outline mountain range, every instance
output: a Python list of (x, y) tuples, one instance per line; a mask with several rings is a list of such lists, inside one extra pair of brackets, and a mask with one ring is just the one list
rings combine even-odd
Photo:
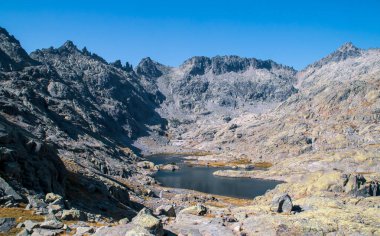
[[(198, 163), (220, 161), (227, 163), (243, 159), (253, 163), (270, 163), (271, 167), (268, 171), (255, 173), (237, 172), (234, 175), (284, 180), (289, 183), (295, 183), (311, 173), (370, 173), (375, 180), (380, 174), (379, 154), (380, 148), (380, 49), (361, 50), (348, 42), (329, 55), (299, 71), (291, 67), (268, 60), (235, 56), (192, 57), (177, 67), (166, 66), (146, 57), (134, 68), (127, 62), (124, 66), (118, 61), (111, 63), (85, 48), (80, 50), (70, 40), (57, 48), (40, 49), (28, 54), (17, 40), (4, 29), (0, 27), (0, 173), (1, 177), (0, 196), (14, 195), (15, 200), (24, 201), (30, 196), (53, 192), (64, 196), (74, 207), (95, 215), (99, 214), (111, 217), (122, 215), (132, 216), (142, 206), (134, 200), (145, 194), (149, 181), (153, 181), (138, 164), (145, 160), (143, 155), (168, 152), (173, 153), (205, 152), (211, 155), (197, 157)], [(296, 196), (315, 194), (286, 185), (288, 191)], [(225, 172), (219, 175), (229, 175)]]

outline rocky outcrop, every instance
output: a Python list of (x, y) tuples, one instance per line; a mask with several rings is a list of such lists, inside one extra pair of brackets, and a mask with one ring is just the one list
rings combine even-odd
[[(0, 142), (3, 146), (0, 151), (2, 157), (0, 161), (1, 165), (0, 170), (1, 175), (7, 179), (19, 191), (21, 187), (43, 193), (54, 192), (64, 195), (65, 168), (62, 162), (57, 155), (57, 151), (54, 146), (39, 141), (33, 138), (33, 135), (19, 128), (0, 118), (0, 130), (2, 137)], [(6, 183), (4, 179), (2, 179), (2, 188), (5, 194), (12, 195), (15, 200), (21, 200), (21, 197)]]
[(162, 205), (157, 208), (156, 209), (155, 211), (156, 215), (164, 215), (170, 217), (176, 217), (175, 207), (174, 209), (173, 205)]
[(292, 201), (290, 196), (288, 194), (284, 194), (284, 195), (274, 197), (272, 201), (272, 203), (271, 210), (280, 213), (289, 213), (292, 211), (293, 207)]
[[(132, 219), (132, 224), (136, 225), (138, 229), (139, 228), (142, 228), (147, 231), (153, 235), (161, 236), (164, 235), (163, 228), (162, 224), (160, 219), (156, 218), (149, 209), (145, 208), (138, 213), (136, 217)], [(134, 229), (132, 230), (136, 231), (140, 230)], [(129, 233), (128, 235), (134, 235), (130, 233)]]
[(152, 59), (148, 57), (141, 60), (141, 61), (136, 68), (136, 73), (141, 76), (145, 76), (147, 78), (157, 78), (164, 74), (163, 73), (159, 68), (164, 66), (152, 60)]

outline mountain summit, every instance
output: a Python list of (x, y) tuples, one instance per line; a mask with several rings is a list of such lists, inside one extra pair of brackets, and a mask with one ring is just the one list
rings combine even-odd
[(0, 69), (6, 71), (19, 70), (26, 66), (37, 65), (38, 63), (30, 58), (26, 52), (21, 46), (20, 42), (13, 36), (8, 33), (6, 29), (0, 27)]
[(324, 58), (312, 64), (305, 69), (307, 69), (312, 67), (319, 68), (331, 62), (337, 62), (345, 60), (349, 58), (357, 57), (361, 55), (362, 54), (362, 50), (353, 45), (351, 42), (349, 42), (344, 44), (335, 51)]

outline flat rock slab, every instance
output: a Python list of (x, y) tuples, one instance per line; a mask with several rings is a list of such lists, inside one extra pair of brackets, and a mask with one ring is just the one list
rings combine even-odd
[(97, 230), (93, 236), (125, 236), (126, 232), (132, 229), (134, 227), (130, 224), (126, 224), (124, 225), (118, 225), (113, 227), (109, 227), (105, 226), (101, 227)]
[(232, 230), (222, 225), (222, 223), (217, 220), (210, 218), (183, 213), (179, 215), (174, 223), (170, 225), (165, 229), (177, 234), (188, 235), (202, 235), (217, 236), (221, 235), (226, 236), (233, 236), (235, 235)]
[(0, 218), (0, 233), (5, 233), (9, 231), (11, 229), (16, 226), (16, 222), (15, 218)]
[(32, 235), (30, 236), (56, 236), (61, 234), (65, 231), (64, 230), (60, 230), (56, 229), (55, 230), (51, 229), (47, 229), (37, 228), (35, 230), (34, 228)]

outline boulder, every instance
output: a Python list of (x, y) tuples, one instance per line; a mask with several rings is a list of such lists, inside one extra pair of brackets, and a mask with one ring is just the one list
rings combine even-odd
[(84, 221), (87, 220), (87, 217), (85, 213), (79, 210), (73, 209), (69, 210), (63, 210), (61, 218), (63, 220), (80, 220)]
[(118, 223), (121, 224), (126, 224), (130, 222), (131, 221), (127, 218), (122, 218), (124, 219), (120, 219)]
[(46, 229), (61, 229), (63, 227), (63, 223), (57, 220), (49, 220), (51, 221), (46, 221), (41, 224), (40, 227)]
[(40, 226), (40, 223), (29, 220), (27, 220), (23, 223), (24, 225), (26, 230), (30, 232), (32, 232), (34, 228), (36, 228)]
[(369, 195), (372, 196), (380, 196), (380, 185), (378, 181), (371, 181), (370, 185), (369, 186)]
[(25, 229), (23, 229), (23, 230), (19, 232), (16, 236), (29, 236), (30, 235), (28, 231)]
[(185, 214), (189, 214), (201, 216), (205, 215), (207, 213), (207, 209), (204, 205), (200, 204), (195, 205), (197, 206), (192, 206), (184, 209), (182, 210), (181, 210), (180, 214), (185, 213)]
[(16, 226), (16, 222), (15, 218), (0, 218), (0, 233), (6, 233), (14, 227)]
[(152, 214), (151, 210), (144, 208), (137, 215), (137, 216), (132, 219), (132, 223), (137, 226), (139, 226), (145, 229), (150, 233), (154, 235), (161, 236), (164, 234), (163, 227), (161, 220), (156, 217)]
[(159, 206), (156, 210), (156, 215), (163, 215), (171, 217), (176, 217), (175, 209), (174, 209), (173, 205), (163, 205)]
[(76, 228), (76, 234), (75, 232), (74, 236), (80, 236), (93, 234), (95, 231), (96, 230), (92, 227), (80, 227)]
[(46, 208), (47, 206), (47, 204), (43, 201), (45, 200), (41, 199), (38, 195), (32, 195), (27, 197), (29, 203), (29, 207), (38, 209), (41, 208)]
[(272, 203), (271, 210), (275, 212), (282, 213), (290, 213), (292, 210), (293, 206), (291, 198), (288, 194), (284, 194), (282, 195), (273, 197)]
[(142, 162), (138, 162), (137, 165), (139, 167), (145, 169), (153, 169), (155, 165), (153, 162), (147, 161), (140, 161)]
[(349, 176), (348, 174), (344, 180), (344, 192), (356, 196), (367, 196), (368, 194), (368, 192), (365, 185), (364, 184), (366, 183), (366, 179), (360, 174), (356, 175), (354, 174), (350, 174)]
[(63, 197), (57, 194), (51, 193), (47, 193), (49, 194), (46, 194), (45, 198), (45, 202), (48, 203), (52, 203), (57, 201), (58, 200), (63, 199)]
[(35, 229), (34, 229), (32, 234), (30, 235), (33, 236), (56, 236), (60, 235), (65, 231), (61, 229), (49, 229), (37, 228)]
[(23, 200), (22, 199), (22, 197), (7, 183), (4, 179), (0, 177), (0, 189), (3, 194), (6, 195), (12, 196), (14, 200), (19, 201)]
[(178, 166), (174, 164), (167, 164), (165, 165), (160, 165), (159, 168), (161, 170), (175, 171), (180, 169), (179, 166)]

